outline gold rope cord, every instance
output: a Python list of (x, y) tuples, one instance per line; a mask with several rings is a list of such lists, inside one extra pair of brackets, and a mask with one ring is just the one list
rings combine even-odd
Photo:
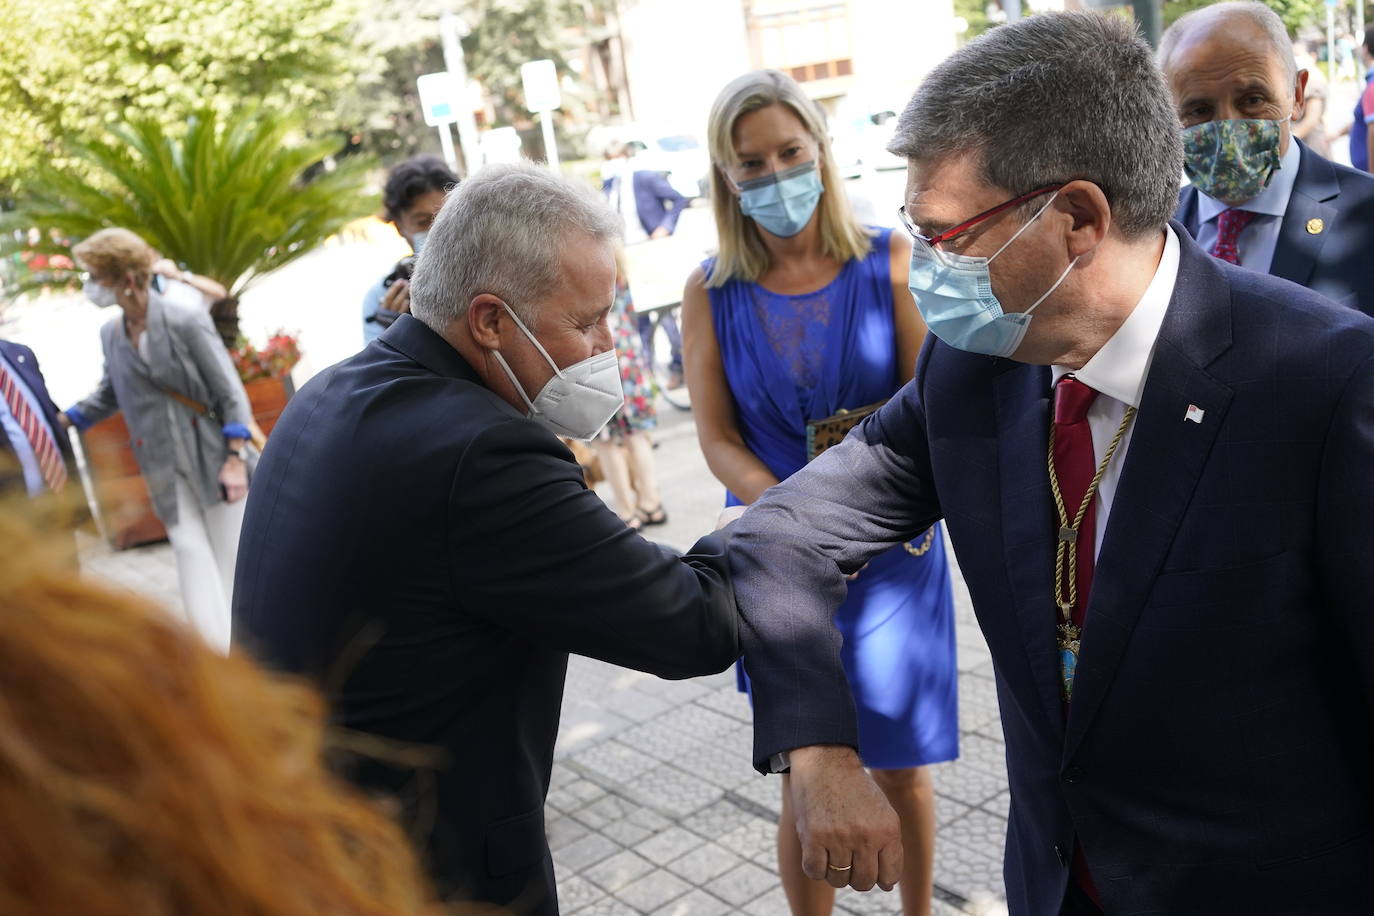
[[(1065, 622), (1070, 622), (1073, 607), (1077, 604), (1076, 570), (1077, 566), (1077, 537), (1079, 528), (1113, 456), (1137, 412), (1135, 407), (1128, 407), (1109, 447), (1086, 491), (1070, 526), (1054, 463), (1055, 423), (1051, 423), (1049, 438), (1048, 461), (1049, 477), (1060, 527), (1056, 550), (1055, 579), (1055, 600)], [(1064, 578), (1066, 559), (1068, 570), (1068, 601), (1064, 601)]]
[(923, 540), (919, 547), (914, 547), (911, 542), (904, 542), (903, 546), (908, 553), (913, 556), (918, 557), (925, 555), (930, 549), (933, 543), (936, 531), (935, 526), (931, 526), (927, 531)]

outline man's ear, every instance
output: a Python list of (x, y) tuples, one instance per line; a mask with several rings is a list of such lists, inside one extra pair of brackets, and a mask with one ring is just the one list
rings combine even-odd
[(1054, 205), (1068, 214), (1073, 219), (1068, 239), (1070, 257), (1079, 257), (1093, 250), (1105, 240), (1112, 222), (1111, 207), (1100, 187), (1095, 183), (1084, 180), (1076, 180), (1065, 184), (1059, 193)]
[(1307, 70), (1301, 70), (1296, 74), (1294, 104), (1290, 126), (1291, 131), (1292, 124), (1301, 120), (1305, 116), (1306, 100), (1306, 90), (1310, 75)]
[(486, 349), (497, 350), (501, 345), (501, 323), (506, 316), (504, 302), (494, 295), (483, 293), (473, 298), (467, 310), (467, 319), (469, 332), (475, 343)]

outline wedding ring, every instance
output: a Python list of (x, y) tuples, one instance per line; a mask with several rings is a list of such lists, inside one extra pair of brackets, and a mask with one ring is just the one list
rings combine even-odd
[(826, 868), (839, 872), (846, 872), (852, 870), (852, 865), (838, 866), (828, 863)]

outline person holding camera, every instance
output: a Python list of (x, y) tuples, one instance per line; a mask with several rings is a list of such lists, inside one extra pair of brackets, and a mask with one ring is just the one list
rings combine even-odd
[(390, 272), (368, 290), (362, 302), (364, 344), (376, 338), (400, 316), (410, 312), (409, 282), (415, 259), (420, 253), (432, 222), (443, 204), (448, 191), (459, 183), (459, 177), (439, 158), (430, 154), (410, 158), (396, 167), (389, 173), (384, 190), (384, 217), (411, 246), (413, 253), (397, 262)]

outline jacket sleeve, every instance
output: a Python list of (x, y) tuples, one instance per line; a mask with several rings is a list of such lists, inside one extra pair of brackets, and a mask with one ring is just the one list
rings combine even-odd
[(883, 551), (912, 538), (939, 519), (940, 509), (933, 488), (923, 412), (918, 395), (919, 376), (867, 419), (841, 443), (763, 495), (732, 528), (730, 565), (741, 622), (741, 644), (753, 691), (755, 730), (754, 762), (764, 772), (772, 754), (818, 743), (857, 746), (857, 726), (852, 696), (841, 662), (841, 638), (832, 616), (847, 594), (846, 578)]
[(651, 179), (650, 189), (654, 197), (658, 199), (665, 209), (663, 220), (658, 228), (666, 228), (671, 235), (674, 231), (683, 209), (688, 205), (688, 200), (676, 191), (662, 174), (654, 173), (641, 173), (648, 175)]
[(633, 533), (583, 482), (581, 469), (566, 448), (544, 429), (522, 418), (494, 424), (472, 441), (461, 458), (452, 490), (450, 519), (453, 590), (462, 606), (498, 627), (510, 629), (555, 647), (672, 679), (721, 672), (738, 657), (738, 629), (725, 552), (726, 534), (704, 536), (687, 555), (679, 556)]
[(175, 326), (189, 352), (195, 367), (210, 394), (210, 404), (220, 419), (226, 437), (249, 438), (248, 425), (252, 416), (248, 398), (236, 369), (206, 310), (189, 308), (179, 310)]
[(108, 344), (109, 338), (109, 325), (102, 329), (102, 347), (104, 355), (104, 361), (101, 378), (96, 387), (88, 396), (64, 411), (74, 426), (82, 431), (114, 414), (119, 408), (109, 372), (110, 348)]

